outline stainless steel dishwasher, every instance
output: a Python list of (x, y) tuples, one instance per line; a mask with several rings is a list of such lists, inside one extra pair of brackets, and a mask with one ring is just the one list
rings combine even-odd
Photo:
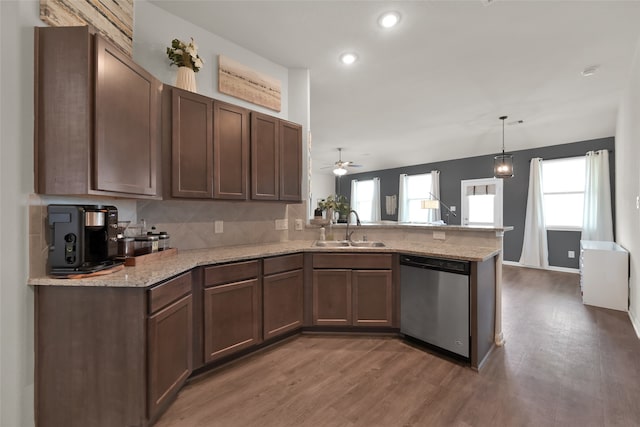
[(401, 333), (410, 337), (468, 359), (470, 355), (469, 298), (469, 286), (470, 262), (463, 261), (405, 255), (400, 255), (401, 272)]

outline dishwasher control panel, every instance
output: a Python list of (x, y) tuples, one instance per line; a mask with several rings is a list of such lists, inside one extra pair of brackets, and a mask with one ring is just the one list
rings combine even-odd
[(440, 258), (422, 257), (423, 256), (402, 255), (400, 256), (400, 264), (420, 268), (431, 269), (445, 271), (459, 274), (468, 275), (470, 274), (470, 261), (453, 260)]

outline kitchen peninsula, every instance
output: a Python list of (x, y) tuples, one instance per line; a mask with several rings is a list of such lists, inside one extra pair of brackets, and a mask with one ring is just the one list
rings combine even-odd
[[(169, 405), (189, 377), (300, 332), (322, 331), (399, 334), (399, 255), (403, 254), (470, 261), (470, 313), (471, 367), (479, 370), (499, 335), (499, 283), (501, 275), (501, 245), (504, 228), (478, 229), (451, 226), (421, 227), (409, 225), (372, 225), (358, 228), (356, 238), (365, 232), (369, 240), (382, 240), (386, 246), (375, 248), (321, 248), (314, 245), (317, 227), (307, 227), (302, 240), (195, 250), (182, 250), (175, 256), (104, 276), (75, 280), (61, 280), (44, 277), (31, 278), (29, 284), (36, 288), (36, 406), (39, 425), (152, 425)], [(332, 306), (318, 306), (319, 293), (317, 277), (322, 277), (338, 291), (326, 295)], [(431, 232), (446, 233), (445, 241), (432, 239)], [(335, 278), (346, 277), (346, 288), (339, 286)], [(346, 318), (334, 315), (336, 308), (345, 310)], [(331, 313), (330, 323), (322, 314)], [(344, 300), (337, 297), (345, 289)]]

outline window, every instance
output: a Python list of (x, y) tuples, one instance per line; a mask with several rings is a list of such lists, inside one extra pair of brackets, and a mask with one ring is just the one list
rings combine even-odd
[(492, 178), (481, 179), (465, 180), (461, 181), (461, 192), (462, 196), (461, 200), (462, 212), (461, 224), (473, 226), (490, 226), (501, 227), (503, 224), (503, 179)]
[(352, 196), (351, 209), (356, 210), (361, 221), (372, 222), (374, 190), (374, 180), (368, 180), (362, 181), (352, 180)]
[(412, 175), (408, 175), (401, 179), (401, 187), (404, 179), (404, 199), (399, 202), (404, 204), (402, 218), (399, 217), (399, 222), (430, 222), (430, 209), (422, 209), (421, 204), (422, 200), (431, 198), (430, 193), (432, 181), (431, 173), (426, 174)]
[(542, 171), (544, 202), (544, 215), (546, 227), (550, 229), (581, 229), (583, 221), (583, 208), (585, 184), (585, 157), (576, 157), (543, 161)]

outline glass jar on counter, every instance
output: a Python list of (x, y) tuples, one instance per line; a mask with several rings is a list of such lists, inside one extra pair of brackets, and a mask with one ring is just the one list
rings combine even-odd
[(158, 250), (161, 251), (165, 250), (170, 248), (169, 241), (170, 243), (170, 237), (166, 231), (157, 232), (155, 231), (155, 227), (152, 227), (152, 231), (147, 232), (147, 236), (154, 236), (158, 237), (159, 240), (158, 245)]
[(136, 236), (134, 239), (134, 252), (135, 256), (147, 254), (157, 252), (159, 247), (159, 237), (154, 235), (145, 235), (141, 236)]
[(162, 251), (170, 248), (170, 237), (166, 231), (161, 231), (158, 236), (159, 238), (159, 251)]
[(122, 234), (117, 234), (118, 250), (118, 257), (122, 258), (126, 258), (133, 257), (135, 252), (135, 239), (132, 237), (126, 237)]

